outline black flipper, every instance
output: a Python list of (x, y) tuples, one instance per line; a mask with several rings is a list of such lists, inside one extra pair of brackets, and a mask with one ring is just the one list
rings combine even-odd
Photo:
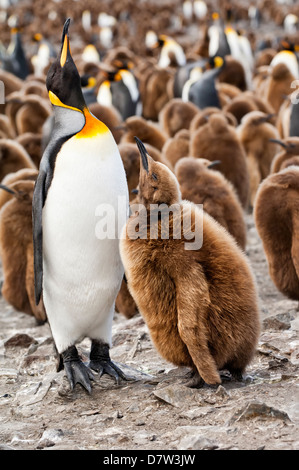
[(34, 257), (35, 296), (36, 305), (39, 304), (42, 292), (43, 282), (43, 245), (42, 222), (42, 212), (53, 177), (56, 158), (63, 144), (77, 132), (62, 136), (59, 126), (53, 130), (50, 141), (43, 155), (40, 165), (39, 174), (36, 181), (33, 198), (32, 212), (33, 220), (33, 235)]
[(33, 199), (32, 211), (33, 223), (33, 234), (34, 256), (34, 266), (35, 288), (35, 301), (37, 306), (39, 304), (42, 292), (43, 276), (43, 258), (42, 235), (42, 210), (45, 202), (46, 196), (45, 186), (46, 180), (46, 173), (40, 170), (38, 177), (36, 181)]

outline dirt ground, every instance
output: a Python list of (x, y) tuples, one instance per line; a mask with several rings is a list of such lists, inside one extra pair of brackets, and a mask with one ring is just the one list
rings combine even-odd
[[(283, 297), (277, 290), (269, 277), (266, 260), (250, 214), (247, 218), (248, 232), (248, 243), (247, 252), (255, 273), (259, 290), (263, 328), (255, 358), (248, 369), (244, 383), (226, 382), (215, 390), (207, 387), (195, 391), (185, 387), (187, 369), (178, 369), (162, 360), (152, 345), (147, 328), (140, 315), (129, 320), (120, 314), (116, 314), (113, 327), (113, 345), (110, 356), (133, 380), (129, 382), (122, 381), (118, 386), (109, 376), (96, 377), (91, 396), (79, 386), (71, 393), (63, 371), (56, 373), (56, 363), (49, 325), (37, 326), (34, 319), (22, 313), (14, 311), (4, 300), (0, 298), (0, 449), (25, 450), (41, 449), (52, 450), (197, 450), (205, 449), (230, 450), (299, 450), (299, 331), (298, 304)], [(87, 340), (78, 347), (83, 356), (90, 346)]]

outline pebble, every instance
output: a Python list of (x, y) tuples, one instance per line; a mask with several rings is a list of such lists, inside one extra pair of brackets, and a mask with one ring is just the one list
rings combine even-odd
[(181, 385), (170, 385), (165, 387), (154, 391), (153, 395), (160, 400), (173, 406), (178, 408), (183, 406), (187, 402), (185, 401), (189, 399), (193, 399), (196, 397), (197, 391), (186, 387)]
[(26, 334), (16, 334), (4, 342), (4, 346), (7, 348), (15, 348), (13, 347), (27, 348), (32, 344), (37, 342), (34, 338)]
[(183, 438), (180, 442), (178, 446), (178, 450), (214, 450), (218, 448), (219, 446), (213, 441), (203, 436), (192, 435), (188, 435)]
[(283, 411), (274, 408), (264, 403), (258, 402), (249, 402), (246, 406), (235, 412), (228, 422), (228, 425), (244, 420), (259, 417), (263, 418), (280, 419), (286, 422), (291, 421), (287, 413)]

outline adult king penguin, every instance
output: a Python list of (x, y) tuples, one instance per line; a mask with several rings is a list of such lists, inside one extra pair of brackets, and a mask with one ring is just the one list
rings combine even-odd
[[(106, 220), (106, 225), (116, 224), (125, 224), (129, 199), (125, 172), (117, 146), (108, 128), (91, 114), (86, 106), (81, 90), (79, 74), (71, 56), (68, 33), (70, 19), (66, 19), (63, 31), (61, 53), (48, 72), (46, 83), (55, 116), (55, 123), (51, 138), (42, 158), (34, 193), (33, 206), (33, 225), (36, 304), (40, 301), (42, 295), (55, 344), (71, 387), (79, 383), (90, 393), (94, 369), (101, 375), (106, 372), (118, 381), (119, 377), (126, 378), (122, 371), (110, 360), (111, 333), (115, 302), (124, 274), (119, 252), (119, 236), (100, 237), (96, 230), (96, 208), (105, 207), (108, 214), (115, 213), (115, 217)], [(75, 345), (84, 338), (91, 338), (90, 362), (87, 367), (81, 360)], [(120, 198), (125, 202), (123, 213), (118, 208)], [(115, 229), (120, 233), (121, 226)]]

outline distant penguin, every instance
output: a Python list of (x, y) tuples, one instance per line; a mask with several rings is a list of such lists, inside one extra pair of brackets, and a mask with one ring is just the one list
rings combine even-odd
[(227, 38), (231, 52), (231, 56), (241, 64), (244, 70), (246, 78), (246, 84), (248, 89), (250, 89), (252, 85), (252, 77), (254, 66), (254, 59), (253, 54), (250, 43), (247, 37), (240, 32), (229, 26), (225, 30)]
[(114, 34), (114, 28), (117, 22), (116, 18), (115, 17), (104, 12), (100, 12), (98, 16), (98, 25), (100, 29), (99, 32), (99, 39), (102, 46), (106, 49), (107, 49), (111, 48), (113, 44)]
[(175, 66), (182, 66), (186, 65), (186, 58), (185, 53), (181, 45), (173, 38), (163, 34), (161, 34), (154, 39), (154, 34), (147, 42), (151, 48), (160, 48), (160, 54), (158, 62), (158, 66), (162, 68), (166, 68), (172, 65)]
[(82, 12), (81, 19), (82, 27), (86, 33), (92, 32), (90, 31), (92, 30), (91, 23), (91, 13), (89, 10), (85, 10)]
[(98, 90), (97, 97), (97, 102), (100, 104), (108, 107), (113, 105), (119, 112), (123, 120), (125, 120), (130, 117), (137, 115), (140, 101), (140, 96), (137, 84), (132, 74), (129, 70), (117, 70), (109, 72), (104, 72), (105, 79), (101, 84)]
[[(141, 205), (132, 215), (124, 229), (120, 244), (122, 257), (129, 289), (147, 325), (153, 342), (158, 351), (164, 359), (178, 366), (190, 367), (194, 374), (189, 386), (200, 387), (204, 384), (216, 385), (221, 383), (220, 371), (226, 368), (237, 380), (242, 380), (242, 374), (254, 355), (259, 337), (260, 325), (256, 287), (253, 275), (247, 259), (230, 234), (211, 217), (188, 201), (182, 201), (177, 179), (167, 167), (152, 160), (141, 142), (137, 140), (141, 156), (139, 188), (138, 200)], [(155, 219), (149, 216), (150, 204), (158, 205), (160, 212)], [(188, 247), (188, 243), (195, 242), (202, 230), (202, 245)], [(139, 229), (136, 234), (136, 223)], [(189, 222), (185, 225), (186, 217)]]
[(262, 18), (262, 13), (260, 9), (256, 6), (252, 4), (249, 7), (248, 11), (248, 15), (252, 29), (256, 29), (260, 27), (261, 22)]
[(206, 17), (208, 13), (208, 8), (206, 3), (202, 0), (194, 0), (193, 4), (193, 8), (195, 17), (199, 20), (204, 20)]
[[(294, 92), (285, 98), (279, 110), (277, 120), (277, 127), (279, 131), (281, 138), (285, 139), (291, 137), (299, 137), (299, 94), (297, 89)], [(293, 85), (297, 86), (296, 81)]]
[(223, 23), (220, 19), (219, 13), (214, 12), (212, 16), (213, 20), (213, 24), (209, 27), (208, 31), (209, 41), (209, 57), (217, 56), (224, 57), (231, 55), (231, 51)]
[(34, 284), (34, 266), (33, 253), (32, 230), (32, 200), (35, 182), (34, 180), (21, 180), (15, 179), (15, 182), (7, 186), (0, 183), (0, 192), (4, 192), (10, 196), (10, 200), (3, 205), (0, 214), (0, 251), (3, 270), (4, 281), (2, 289), (2, 294), (6, 301), (19, 311), (35, 316), (38, 323), (44, 323), (46, 320), (46, 316), (42, 301), (38, 306), (35, 305)]
[(55, 48), (52, 46), (51, 42), (44, 38), (42, 34), (36, 33), (32, 39), (39, 44), (37, 52), (32, 56), (31, 61), (34, 71), (34, 76), (44, 76), (46, 70), (52, 61), (56, 56)]
[[(129, 201), (128, 190), (124, 168), (117, 146), (108, 128), (91, 114), (85, 104), (81, 88), (80, 78), (70, 52), (68, 33), (70, 18), (64, 24), (60, 55), (49, 70), (46, 83), (50, 100), (54, 108), (55, 124), (50, 141), (43, 155), (35, 188), (33, 202), (33, 229), (35, 272), (35, 298), (38, 306), (42, 295), (53, 338), (72, 389), (78, 382), (91, 393), (92, 368), (102, 374), (106, 372), (117, 379), (126, 377), (110, 359), (111, 330), (116, 298), (123, 278), (123, 268), (119, 252), (119, 232), (126, 219)], [(89, 368), (84, 365), (79, 356), (76, 346), (85, 337), (91, 338), (91, 347)], [(97, 215), (103, 216), (102, 210), (108, 216), (97, 223)]]
[(82, 55), (81, 57), (83, 61), (87, 63), (90, 62), (95, 64), (99, 64), (101, 62), (100, 55), (97, 49), (94, 44), (90, 44), (86, 45), (82, 53)]
[(17, 28), (12, 28), (11, 33), (11, 42), (6, 52), (3, 56), (0, 56), (0, 60), (2, 61), (2, 68), (7, 71), (13, 74), (19, 78), (23, 80), (29, 75), (29, 68), (28, 61), (26, 57), (22, 43), (20, 30)]
[(215, 81), (225, 67), (225, 63), (221, 57), (214, 59), (217, 61), (217, 65), (215, 69), (210, 70), (206, 70), (200, 78), (195, 80), (191, 85), (189, 89), (187, 94), (185, 95), (183, 89), (183, 96), (185, 96), (185, 100), (187, 100), (196, 105), (199, 109), (203, 109), (207, 107), (214, 107), (221, 108), (221, 105), (218, 90), (217, 90)]
[(207, 63), (207, 59), (201, 59), (194, 62), (189, 63), (189, 62), (185, 65), (178, 68), (174, 76), (173, 89), (174, 98), (182, 98), (183, 89), (187, 81), (193, 77), (197, 72), (200, 77), (204, 71)]
[(262, 241), (268, 264), (269, 272), (271, 278), (279, 291), (289, 298), (295, 300), (299, 300), (299, 225), (298, 210), (299, 188), (299, 167), (295, 166), (291, 166), (277, 173), (271, 175), (261, 184), (257, 194), (254, 212), (254, 217), (258, 233)]
[(92, 103), (96, 103), (97, 101), (97, 92), (96, 94), (97, 83), (96, 78), (88, 74), (86, 74), (81, 76), (81, 83), (82, 91), (86, 105), (88, 106)]
[(299, 22), (298, 16), (294, 14), (290, 13), (286, 15), (286, 16), (283, 23), (284, 29), (287, 34), (296, 34), (298, 30)]
[(287, 42), (283, 42), (282, 44), (284, 48), (284, 49), (277, 53), (273, 59), (272, 60), (270, 66), (273, 68), (279, 64), (283, 64), (287, 66), (290, 72), (294, 77), (295, 79), (299, 79), (299, 68), (298, 59), (296, 55), (297, 50), (297, 46), (294, 45)]
[(289, 136), (292, 137), (299, 137), (299, 101), (297, 98), (297, 102), (292, 103), (291, 107), (291, 111), (289, 129)]
[(233, 186), (221, 173), (217, 171), (217, 165), (221, 162), (217, 161), (212, 162), (208, 160), (191, 157), (187, 157), (179, 160), (175, 167), (174, 171), (180, 185), (180, 189), (183, 200), (187, 200), (196, 204), (202, 204), (204, 210), (226, 229), (234, 238), (244, 251), (246, 247), (246, 227), (243, 210), (238, 197)]

